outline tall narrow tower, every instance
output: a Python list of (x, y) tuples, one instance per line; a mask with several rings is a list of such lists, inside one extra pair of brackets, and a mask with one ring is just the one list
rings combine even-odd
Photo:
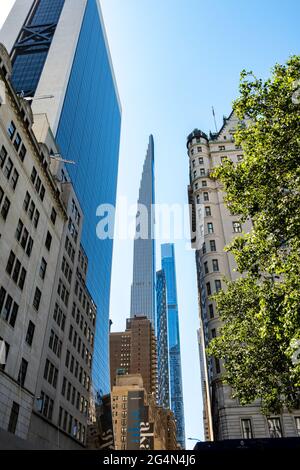
[(152, 134), (149, 139), (149, 144), (144, 164), (139, 193), (138, 208), (136, 219), (136, 234), (134, 242), (133, 282), (131, 289), (131, 317), (140, 316), (146, 316), (152, 323), (153, 328), (156, 329), (156, 290), (155, 249), (154, 226), (154, 206), (155, 200), (154, 177), (154, 142)]
[[(87, 279), (87, 286), (98, 307), (93, 368), (93, 383), (96, 389), (104, 393), (109, 391), (109, 360), (108, 353), (110, 288), (113, 244), (112, 239), (98, 240), (96, 233), (96, 227), (98, 220), (96, 215), (97, 207), (102, 204), (115, 204), (117, 183), (121, 116), (121, 109), (100, 7), (99, 0), (17, 0), (0, 33), (0, 42), (4, 44), (10, 53), (13, 66), (12, 81), (16, 91), (27, 97), (32, 97), (32, 110), (35, 115), (46, 115), (53, 133), (60, 148), (61, 155), (66, 159), (75, 161), (76, 165), (70, 167), (69, 172), (84, 215), (82, 242), (89, 261), (89, 271)], [(64, 182), (65, 176), (63, 169), (58, 177)]]
[(185, 448), (185, 435), (184, 412), (182, 380), (181, 361), (181, 355), (179, 329), (178, 307), (176, 279), (175, 253), (173, 244), (165, 244), (161, 246), (162, 268), (165, 274), (167, 290), (168, 333), (169, 349), (170, 384), (171, 402), (171, 408), (175, 416), (177, 425), (177, 439), (183, 449)]

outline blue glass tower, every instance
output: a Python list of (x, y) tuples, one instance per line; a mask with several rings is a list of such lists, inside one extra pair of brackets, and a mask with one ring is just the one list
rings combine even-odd
[(152, 323), (154, 329), (156, 329), (156, 287), (155, 250), (154, 217), (155, 192), (154, 181), (154, 142), (152, 134), (149, 139), (149, 143), (146, 156), (144, 163), (142, 176), (139, 193), (138, 206), (138, 210), (136, 222), (136, 234), (134, 242), (133, 282), (131, 289), (131, 317), (140, 316), (146, 316)]
[(184, 414), (183, 393), (182, 382), (181, 359), (178, 310), (176, 278), (175, 253), (173, 244), (163, 244), (161, 247), (162, 268), (165, 274), (166, 279), (167, 291), (168, 328), (169, 350), (170, 376), (171, 408), (175, 415), (177, 426), (177, 439), (182, 448), (185, 448), (185, 433)]
[(166, 293), (166, 280), (164, 270), (157, 271), (156, 281), (157, 301), (157, 349), (158, 371), (158, 405), (166, 409), (170, 409), (170, 391), (169, 368), (169, 357), (168, 334), (167, 302)]
[(76, 162), (75, 166), (70, 166), (68, 170), (84, 213), (82, 242), (89, 261), (87, 286), (97, 306), (96, 333), (94, 347), (93, 374), (93, 384), (96, 390), (104, 394), (110, 391), (109, 374), (109, 307), (113, 241), (109, 239), (103, 241), (97, 238), (96, 227), (99, 220), (96, 216), (97, 207), (101, 204), (111, 204), (115, 206), (117, 182), (121, 117), (121, 110), (99, 3), (98, 0), (29, 0), (17, 0), (0, 34), (0, 40), (11, 53), (13, 65), (13, 82), (18, 92), (35, 97), (32, 103), (33, 114), (46, 114), (50, 125), (58, 143), (63, 157)]

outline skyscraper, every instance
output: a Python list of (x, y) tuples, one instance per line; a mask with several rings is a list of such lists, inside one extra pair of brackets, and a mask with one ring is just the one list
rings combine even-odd
[[(76, 165), (70, 166), (69, 173), (84, 214), (85, 223), (83, 227), (82, 244), (89, 260), (89, 270), (87, 280), (87, 286), (97, 305), (98, 310), (93, 367), (93, 386), (103, 393), (109, 390), (108, 344), (109, 328), (109, 304), (113, 241), (109, 239), (99, 240), (96, 234), (97, 217), (96, 209), (102, 203), (115, 205), (117, 180), (121, 116), (121, 109), (106, 37), (100, 7), (99, 0), (17, 0), (0, 33), (0, 40), (10, 52), (13, 65), (13, 83), (19, 93), (34, 97), (32, 108), (34, 114), (45, 114), (64, 158), (75, 161)], [(64, 180), (65, 176), (62, 169), (60, 179)]]
[(168, 328), (169, 352), (170, 376), (171, 408), (175, 415), (177, 426), (177, 439), (183, 449), (185, 447), (185, 433), (184, 414), (183, 395), (182, 382), (181, 359), (179, 328), (178, 307), (177, 297), (176, 274), (174, 244), (163, 244), (161, 247), (162, 268), (165, 274), (166, 279), (167, 291)]
[(207, 440), (244, 439), (250, 438), (291, 437), (299, 435), (300, 419), (298, 410), (267, 417), (262, 414), (259, 401), (246, 406), (241, 406), (236, 398), (232, 398), (232, 388), (223, 382), (224, 366), (217, 358), (206, 357), (206, 349), (211, 339), (217, 336), (222, 325), (214, 300), (210, 297), (224, 287), (224, 278), (231, 280), (237, 279), (239, 275), (232, 254), (224, 250), (225, 246), (231, 243), (242, 231), (249, 232), (251, 228), (250, 220), (242, 225), (238, 216), (230, 213), (224, 202), (224, 193), (218, 181), (214, 180), (209, 177), (211, 171), (222, 163), (223, 159), (228, 159), (236, 165), (243, 160), (243, 150), (234, 142), (234, 132), (238, 125), (238, 118), (232, 112), (229, 117), (224, 119), (221, 129), (217, 132), (208, 136), (197, 128), (186, 138), (190, 169), (189, 199), (193, 206), (192, 230), (193, 234), (193, 246), (196, 251), (196, 262), (199, 299), (200, 329), (198, 334), (203, 398), (203, 408), (205, 435)]
[(144, 164), (139, 193), (137, 217), (136, 222), (136, 236), (134, 242), (133, 282), (131, 289), (131, 317), (140, 316), (146, 316), (152, 323), (154, 329), (156, 329), (156, 292), (155, 283), (156, 279), (155, 260), (154, 218), (155, 189), (154, 186), (154, 141), (151, 134)]
[(170, 385), (169, 362), (168, 322), (167, 309), (167, 303), (166, 280), (164, 271), (161, 270), (157, 272), (156, 282), (157, 298), (157, 348), (158, 370), (158, 404), (166, 409), (170, 408)]

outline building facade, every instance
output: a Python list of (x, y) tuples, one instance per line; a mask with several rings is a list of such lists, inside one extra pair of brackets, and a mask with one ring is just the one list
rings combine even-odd
[(110, 204), (115, 206), (118, 169), (118, 162), (121, 116), (121, 109), (100, 7), (99, 0), (17, 0), (0, 33), (0, 40), (10, 52), (13, 65), (13, 83), (20, 94), (33, 98), (31, 106), (35, 115), (46, 114), (50, 127), (59, 146), (59, 150), (65, 159), (74, 160), (77, 164), (69, 168), (69, 173), (85, 217), (85, 223), (82, 234), (82, 244), (89, 260), (89, 272), (87, 278), (87, 286), (98, 307), (93, 368), (93, 381), (96, 388), (102, 394), (109, 391), (108, 348), (109, 324), (109, 303), (113, 242), (111, 238), (99, 239), (96, 232), (98, 221), (106, 214), (97, 207), (102, 204)]
[(166, 409), (170, 409), (170, 382), (169, 359), (168, 327), (166, 291), (166, 280), (164, 271), (162, 270), (157, 272), (156, 282), (157, 298), (157, 349), (158, 371), (158, 405)]
[(119, 375), (112, 389), (112, 401), (115, 447), (116, 450), (178, 450), (176, 439), (176, 426), (174, 417), (172, 412), (157, 406), (152, 397), (149, 397), (143, 385), (143, 380), (141, 374), (131, 374), (127, 375)]
[(136, 222), (136, 233), (134, 246), (133, 280), (131, 290), (131, 317), (140, 316), (146, 316), (152, 323), (154, 330), (156, 327), (156, 290), (155, 286), (156, 280), (155, 260), (156, 252), (155, 254), (154, 213), (155, 196), (154, 179), (154, 142), (152, 134), (149, 139), (149, 143), (143, 169), (139, 192), (137, 217)]
[(191, 223), (192, 229), (192, 244), (196, 251), (196, 262), (198, 285), (200, 319), (199, 344), (203, 397), (204, 401), (203, 408), (206, 440), (214, 440), (299, 436), (300, 418), (300, 411), (266, 417), (261, 414), (259, 403), (254, 403), (247, 406), (240, 406), (238, 400), (232, 398), (232, 391), (230, 387), (222, 383), (223, 364), (218, 359), (206, 357), (205, 350), (210, 340), (218, 335), (221, 324), (215, 304), (211, 299), (211, 295), (217, 292), (224, 287), (224, 278), (231, 280), (237, 279), (238, 274), (235, 270), (235, 263), (231, 254), (224, 251), (224, 247), (243, 231), (248, 232), (251, 228), (250, 221), (242, 225), (237, 216), (232, 216), (224, 203), (224, 194), (218, 181), (212, 180), (209, 176), (212, 169), (221, 164), (224, 159), (229, 159), (237, 165), (243, 158), (243, 150), (234, 143), (234, 134), (238, 121), (232, 112), (229, 117), (224, 119), (223, 125), (218, 132), (209, 136), (196, 128), (187, 138), (187, 145), (190, 167), (189, 200), (193, 207)]
[(167, 304), (168, 326), (169, 359), (170, 383), (171, 409), (175, 415), (177, 428), (177, 440), (182, 448), (185, 449), (185, 430), (184, 415), (183, 392), (182, 381), (181, 358), (180, 340), (177, 293), (176, 278), (175, 253), (174, 244), (165, 244), (161, 246), (161, 256), (162, 268), (165, 274), (167, 291)]
[(135, 317), (127, 320), (126, 327), (126, 331), (121, 333), (117, 332), (110, 333), (110, 361), (111, 381), (112, 387), (116, 382), (118, 375), (135, 374), (141, 374), (143, 381), (143, 385), (149, 397), (153, 396), (156, 402), (157, 394), (157, 361), (156, 340), (153, 328), (150, 320), (146, 317)]

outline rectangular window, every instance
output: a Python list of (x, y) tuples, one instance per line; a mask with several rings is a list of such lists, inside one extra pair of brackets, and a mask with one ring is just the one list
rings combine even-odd
[(23, 290), (26, 277), (26, 273), (27, 274), (25, 269), (23, 268), (22, 268), (20, 276), (18, 285), (21, 290)]
[(19, 175), (16, 169), (14, 169), (13, 174), (11, 180), (11, 185), (13, 189), (14, 190), (15, 190), (18, 182), (19, 176)]
[(11, 410), (9, 422), (8, 427), (8, 432), (14, 434), (15, 434), (18, 420), (19, 412), (19, 406), (17, 403), (13, 402), (12, 408)]
[(2, 146), (0, 153), (0, 168), (2, 169), (4, 165), (5, 161), (7, 157), (7, 152), (4, 146)]
[(56, 221), (57, 215), (57, 213), (55, 209), (53, 207), (52, 209), (51, 216), (51, 220), (53, 224), (54, 226)]
[(222, 288), (221, 284), (221, 280), (215, 280), (215, 288), (216, 292), (219, 292)]
[(221, 372), (220, 361), (218, 358), (215, 358), (215, 369), (217, 374), (219, 374)]
[(35, 292), (34, 296), (33, 303), (34, 308), (38, 311), (40, 305), (41, 297), (41, 292), (37, 286)]
[(6, 268), (6, 272), (10, 275), (11, 275), (13, 267), (15, 260), (15, 255), (11, 250), (9, 257)]
[(31, 201), (28, 211), (28, 215), (30, 219), (31, 220), (32, 220), (34, 215), (35, 209), (35, 205), (33, 201)]
[(33, 167), (31, 175), (31, 180), (33, 184), (35, 183), (37, 176), (37, 172), (35, 168), (36, 167)]
[(211, 216), (211, 207), (210, 206), (206, 206), (205, 209), (205, 215), (208, 216), (206, 217)]
[(16, 129), (16, 127), (13, 121), (12, 120), (8, 129), (8, 133), (10, 137), (11, 141), (13, 139)]
[(5, 221), (7, 218), (8, 213), (10, 208), (10, 202), (8, 198), (6, 197), (2, 206), (1, 213), (2, 216)]
[(29, 193), (27, 191), (24, 199), (23, 207), (26, 212), (28, 211), (28, 209), (30, 202), (31, 198)]
[(282, 438), (283, 436), (280, 418), (268, 418), (268, 423), (270, 435), (271, 438)]
[(6, 178), (9, 179), (11, 175), (13, 167), (12, 159), (8, 158), (7, 162), (4, 168), (3, 172)]
[(200, 176), (205, 176), (205, 170), (206, 169), (202, 168), (200, 170)]
[(296, 428), (297, 436), (300, 437), (300, 415), (299, 417), (295, 417), (295, 424)]
[(213, 270), (214, 272), (218, 272), (219, 270), (219, 264), (217, 259), (213, 259), (212, 262)]
[(209, 315), (211, 319), (214, 318), (214, 311), (213, 304), (209, 304)]
[(52, 241), (52, 237), (49, 231), (48, 230), (46, 238), (45, 245), (48, 251), (50, 251)]
[(243, 439), (252, 439), (253, 437), (251, 420), (249, 419), (242, 419), (241, 421), (242, 433)]
[(40, 219), (40, 214), (38, 210), (36, 210), (35, 213), (33, 223), (34, 223), (34, 227), (36, 228), (38, 227), (39, 217)]
[(215, 252), (216, 250), (216, 244), (215, 240), (210, 240), (210, 250), (211, 252)]
[(26, 154), (27, 150), (26, 152), (26, 146), (25, 148), (24, 144), (22, 144), (19, 154), (19, 156), (22, 162), (24, 161)]
[(28, 245), (27, 243), (26, 253), (29, 258), (31, 255), (32, 250), (33, 246), (33, 239), (30, 237), (29, 236)]
[(212, 292), (211, 291), (211, 286), (209, 281), (207, 284), (206, 282), (206, 285), (207, 295), (210, 296)]
[(208, 234), (210, 234), (214, 233), (214, 230), (213, 223), (209, 222), (208, 224), (207, 222), (207, 228)]
[(202, 182), (202, 187), (207, 187), (207, 181), (205, 180), (203, 181)]
[(209, 193), (207, 192), (205, 192), (204, 191), (203, 196), (204, 201), (209, 201)]
[(13, 144), (17, 152), (18, 152), (22, 141), (21, 138), (20, 134), (18, 133), (17, 133)]
[(19, 240), (20, 242), (21, 235), (24, 225), (21, 220), (19, 220), (15, 235), (15, 236), (18, 242)]
[(29, 321), (29, 323), (26, 336), (26, 343), (30, 346), (32, 346), (33, 338), (34, 336), (35, 326), (32, 321)]
[(23, 358), (22, 359), (19, 371), (18, 378), (18, 383), (23, 387), (24, 387), (27, 373), (28, 366), (28, 362)]
[(41, 266), (40, 264), (40, 269), (39, 273), (41, 278), (42, 279), (44, 280), (45, 278), (47, 266), (47, 263), (45, 259), (43, 258), (42, 257)]
[(206, 262), (208, 261), (204, 262), (204, 270), (205, 274), (208, 274), (209, 273), (208, 266), (208, 262)]

